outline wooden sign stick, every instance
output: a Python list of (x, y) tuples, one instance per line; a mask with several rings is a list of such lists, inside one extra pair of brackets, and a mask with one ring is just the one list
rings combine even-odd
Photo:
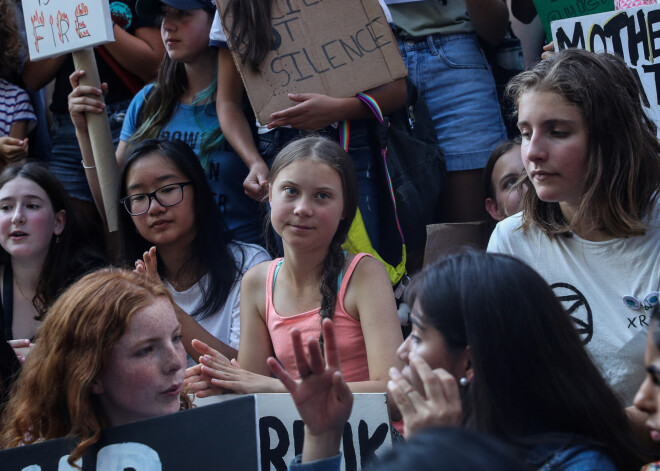
[[(118, 196), (117, 192), (118, 188), (119, 172), (107, 113), (95, 113), (87, 112), (86, 116), (87, 124), (103, 202), (107, 224), (109, 232), (115, 232), (118, 228), (117, 214)], [(88, 85), (101, 89), (101, 83), (92, 47), (72, 52), (75, 70), (82, 70), (86, 72), (80, 79), (80, 85)]]

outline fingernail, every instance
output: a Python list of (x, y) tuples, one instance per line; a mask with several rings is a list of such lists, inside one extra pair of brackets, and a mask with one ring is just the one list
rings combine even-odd
[(19, 356), (18, 358), (20, 363), (23, 364), (26, 360), (27, 359), (23, 356)]
[(389, 373), (390, 377), (394, 378), (398, 378), (400, 375), (399, 371), (396, 367), (392, 367), (389, 369)]

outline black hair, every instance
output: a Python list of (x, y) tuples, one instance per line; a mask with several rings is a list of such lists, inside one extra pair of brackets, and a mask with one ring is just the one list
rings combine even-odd
[(516, 451), (492, 437), (465, 429), (438, 427), (423, 430), (416, 434), (409, 440), (395, 447), (384, 455), (375, 465), (367, 468), (372, 471), (385, 471), (407, 469), (413, 469), (417, 471), (467, 471), (478, 470), (501, 471), (524, 471), (529, 469), (522, 462)]
[(447, 257), (423, 270), (412, 282), (409, 293), (411, 303), (419, 302), (423, 320), (441, 332), (451, 352), (470, 347), (470, 360), (475, 376), (463, 398), (467, 404), (465, 422), (467, 426), (521, 446), (534, 440), (534, 434), (575, 434), (606, 451), (621, 469), (639, 469), (642, 461), (621, 403), (610, 389), (585, 350), (572, 322), (543, 278), (523, 262), (507, 255), (466, 252)]
[[(126, 159), (121, 171), (119, 192), (120, 198), (127, 196), (126, 180), (131, 167), (137, 160), (152, 154), (156, 154), (170, 162), (185, 175), (186, 179), (191, 182), (194, 196), (196, 235), (190, 246), (190, 258), (183, 266), (193, 267), (197, 274), (209, 273), (209, 282), (200, 284), (203, 298), (202, 305), (189, 315), (203, 319), (218, 311), (225, 303), (233, 285), (237, 282), (242, 272), (245, 258), (241, 245), (236, 246), (240, 253), (240, 257), (234, 257), (229, 245), (231, 239), (227, 229), (220, 209), (213, 198), (212, 191), (197, 156), (186, 143), (176, 140), (147, 139), (137, 144)], [(131, 216), (122, 205), (118, 205), (119, 237), (119, 261), (131, 267), (153, 244), (143, 238), (136, 230)], [(159, 258), (158, 269), (163, 277), (163, 263)]]
[(272, 50), (275, 43), (275, 38), (271, 22), (271, 0), (229, 0), (223, 16), (223, 25), (227, 34), (228, 43), (231, 49), (237, 52), (243, 63), (247, 63), (256, 71), (267, 54)]
[[(32, 181), (42, 188), (48, 197), (55, 213), (64, 210), (66, 219), (62, 233), (58, 236), (52, 236), (47, 255), (42, 268), (32, 302), (38, 313), (37, 320), (42, 320), (44, 315), (59, 293), (65, 289), (70, 283), (92, 268), (96, 268), (104, 263), (105, 259), (104, 255), (92, 248), (89, 243), (80, 236), (82, 232), (75, 212), (71, 207), (65, 190), (59, 180), (42, 165), (34, 161), (27, 161), (23, 163), (6, 167), (0, 175), (0, 188), (10, 181), (18, 177), (24, 178)], [(8, 253), (0, 246), (0, 262), (9, 264), (11, 259)]]

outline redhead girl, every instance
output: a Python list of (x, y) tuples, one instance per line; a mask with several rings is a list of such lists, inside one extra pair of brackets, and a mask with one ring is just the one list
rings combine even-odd
[[(116, 153), (117, 160), (121, 165), (133, 145), (144, 139), (180, 140), (186, 142), (198, 155), (212, 189), (213, 197), (222, 210), (225, 222), (233, 238), (240, 241), (261, 243), (261, 228), (257, 204), (244, 194), (242, 181), (247, 175), (247, 170), (235, 152), (228, 147), (217, 121), (214, 101), (218, 84), (216, 74), (216, 51), (208, 46), (208, 38), (216, 7), (211, 0), (138, 0), (136, 9), (139, 15), (161, 15), (161, 38), (167, 53), (160, 67), (157, 83), (147, 85), (133, 99), (127, 111)], [(83, 155), (83, 163), (98, 206), (102, 205), (84, 112), (103, 112), (102, 90), (86, 86), (77, 86), (84, 71), (76, 71), (71, 76), (71, 83), (74, 88), (69, 98), (69, 108)]]
[(491, 237), (488, 250), (512, 255), (526, 262), (544, 277), (571, 315), (586, 347), (610, 386), (618, 393), (626, 406), (630, 406), (637, 386), (644, 377), (642, 362), (646, 332), (650, 321), (649, 310), (660, 286), (660, 211), (658, 201), (660, 186), (660, 148), (655, 125), (646, 114), (637, 81), (624, 62), (616, 56), (571, 49), (559, 53), (514, 78), (507, 89), (517, 106), (518, 123), (522, 136), (521, 152), (526, 174), (522, 183), (528, 188), (522, 199), (522, 212), (499, 223)]
[(70, 209), (65, 190), (55, 176), (38, 163), (28, 162), (19, 165), (7, 167), (0, 175), (0, 262), (1, 310), (0, 325), (6, 338), (15, 349), (20, 361), (24, 361), (36, 332), (48, 309), (58, 295), (70, 283), (86, 271), (102, 263), (103, 257), (89, 247), (88, 242), (79, 237), (80, 232), (75, 215)]
[(304, 337), (321, 337), (321, 319), (331, 318), (335, 326), (346, 379), (356, 392), (384, 391), (388, 368), (398, 364), (395, 349), (402, 339), (390, 283), (382, 264), (369, 256), (346, 253), (341, 248), (357, 208), (357, 181), (350, 158), (337, 143), (325, 138), (309, 137), (291, 143), (280, 152), (273, 163), (269, 192), (272, 226), (283, 239), (284, 257), (255, 267), (247, 272), (242, 283), (241, 310), (241, 345), (237, 360), (230, 363), (200, 343), (194, 343), (204, 355), (200, 360), (202, 365), (188, 371), (189, 381), (202, 397), (225, 390), (244, 393), (257, 392), (285, 392), (283, 385), (271, 375), (266, 361), (269, 356), (276, 356), (286, 370), (295, 374), (296, 368), (290, 337), (291, 327), (298, 327)]
[(181, 339), (181, 329), (174, 311), (170, 294), (161, 283), (153, 283), (143, 277), (124, 270), (104, 269), (87, 275), (71, 286), (51, 308), (41, 331), (41, 336), (16, 383), (2, 423), (0, 449), (61, 437), (74, 437), (81, 440), (67, 459), (71, 465), (84, 454), (86, 449), (98, 441), (103, 428), (120, 425), (189, 408), (190, 400), (182, 391), (186, 358)]

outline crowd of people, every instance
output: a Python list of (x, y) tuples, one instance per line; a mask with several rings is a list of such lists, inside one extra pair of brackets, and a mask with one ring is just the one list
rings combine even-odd
[[(400, 442), (373, 469), (632, 470), (660, 470), (660, 405), (660, 147), (656, 126), (643, 105), (640, 85), (623, 60), (615, 55), (572, 49), (552, 53), (510, 79), (500, 97), (482, 46), (499, 44), (507, 30), (509, 10), (504, 0), (380, 1), (416, 90), (427, 105), (448, 172), (434, 219), (444, 223), (488, 220), (493, 229), (488, 246), (463, 248), (415, 272), (404, 296), (411, 313), (402, 319), (389, 274), (377, 256), (384, 228), (378, 191), (378, 147), (369, 131), (372, 112), (359, 98), (335, 98), (313, 92), (289, 95), (291, 107), (272, 114), (269, 124), (255, 122), (235, 60), (258, 69), (273, 46), (271, 0), (228, 0), (226, 11), (218, 11), (213, 0), (119, 0), (112, 3), (114, 42), (95, 48), (102, 87), (80, 84), (87, 71), (75, 70), (69, 54), (33, 63), (25, 54), (20, 32), (20, 2), (0, 0), (0, 263), (0, 450), (62, 437), (79, 439), (67, 460), (73, 466), (108, 428), (193, 408), (195, 399), (225, 394), (289, 392), (305, 424), (304, 450), (290, 465), (291, 470), (339, 470), (340, 444), (356, 392), (386, 392), (393, 436)], [(107, 234), (105, 209), (86, 116), (105, 113), (110, 120), (119, 174), (116, 234)], [(405, 105), (409, 85), (404, 78), (365, 92), (387, 114)], [(362, 220), (374, 253), (351, 253), (343, 247), (355, 217)], [(527, 22), (535, 15), (531, 0), (511, 0), (511, 12)], [(351, 121), (349, 146), (341, 146), (338, 122)], [(507, 133), (501, 110), (512, 108), (516, 132)], [(49, 118), (43, 111), (43, 87), (52, 92)], [(49, 119), (50, 137), (39, 132)]]

